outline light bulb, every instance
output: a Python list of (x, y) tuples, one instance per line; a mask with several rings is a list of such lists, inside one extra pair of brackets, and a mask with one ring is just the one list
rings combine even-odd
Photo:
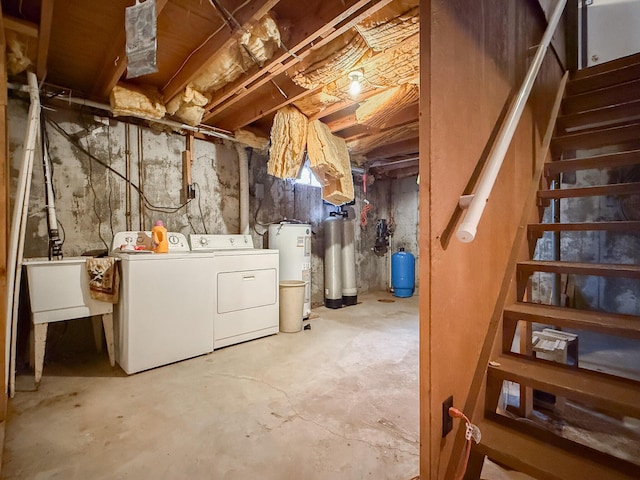
[(350, 95), (354, 97), (358, 95), (361, 91), (361, 85), (359, 80), (358, 79), (354, 79), (351, 83), (349, 89), (349, 91)]
[(353, 97), (357, 96), (361, 91), (362, 87), (361, 83), (364, 78), (363, 71), (361, 70), (356, 70), (349, 73), (348, 77), (350, 81), (349, 93)]

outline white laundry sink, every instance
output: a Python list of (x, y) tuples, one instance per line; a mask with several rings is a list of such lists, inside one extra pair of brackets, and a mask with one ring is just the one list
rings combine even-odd
[(79, 318), (110, 313), (113, 311), (113, 305), (109, 303), (95, 300), (90, 296), (89, 280), (86, 268), (87, 257), (72, 257), (61, 260), (50, 261), (46, 258), (38, 258), (24, 259), (23, 264), (26, 268), (33, 323), (46, 323), (75, 318)]

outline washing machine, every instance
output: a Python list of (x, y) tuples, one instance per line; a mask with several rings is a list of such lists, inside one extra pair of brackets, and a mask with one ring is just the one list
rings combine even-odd
[[(119, 302), (114, 310), (114, 328), (116, 344), (116, 360), (126, 373), (131, 374), (208, 353), (213, 351), (213, 330), (214, 300), (211, 294), (215, 287), (214, 278), (211, 274), (214, 260), (210, 255), (191, 253), (186, 237), (181, 233), (168, 232), (169, 254), (156, 254), (147, 249), (151, 246), (151, 232), (118, 232), (113, 238), (111, 255), (120, 258), (121, 281)], [(134, 250), (131, 246), (142, 248), (146, 249)], [(128, 250), (120, 250), (124, 245)]]
[(214, 304), (213, 319), (213, 345), (215, 349), (278, 333), (279, 327), (279, 251), (271, 249), (255, 249), (250, 235), (209, 235), (190, 235), (191, 254), (202, 254), (212, 259), (212, 276), (214, 280), (211, 291)]

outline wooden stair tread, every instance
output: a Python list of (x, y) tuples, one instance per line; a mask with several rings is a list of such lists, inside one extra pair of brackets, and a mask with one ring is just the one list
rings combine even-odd
[(640, 121), (622, 125), (595, 129), (584, 132), (571, 133), (555, 136), (552, 140), (552, 147), (554, 151), (565, 149), (584, 149), (595, 148), (604, 146), (636, 141), (640, 138)]
[(492, 380), (508, 380), (546, 392), (565, 397), (585, 404), (593, 408), (603, 409), (609, 412), (640, 418), (640, 387), (637, 382), (609, 375), (568, 366), (558, 363), (508, 355), (502, 355), (495, 359), (497, 365), (488, 365), (488, 377)]
[(579, 453), (556, 448), (545, 441), (531, 436), (526, 433), (484, 418), (478, 425), (482, 434), (482, 440), (480, 444), (473, 446), (474, 451), (485, 454), (491, 459), (536, 478), (574, 480), (580, 472), (589, 472), (589, 476), (579, 476), (585, 479), (628, 480), (634, 477), (609, 467), (597, 456), (586, 456)]
[(538, 193), (538, 198), (543, 199), (574, 198), (578, 197), (593, 196), (620, 195), (640, 194), (640, 182), (633, 182), (631, 183), (623, 183), (583, 187), (569, 188), (549, 190), (540, 190)]
[(519, 272), (526, 274), (530, 274), (534, 272), (563, 273), (571, 274), (601, 276), (640, 279), (640, 265), (628, 264), (602, 264), (574, 262), (526, 260), (517, 263), (517, 267)]
[(640, 150), (632, 150), (630, 151), (620, 152), (609, 154), (605, 154), (576, 159), (562, 160), (553, 161), (545, 164), (545, 175), (551, 177), (557, 175), (558, 173), (597, 168), (609, 168), (632, 165), (636, 164), (640, 164)]
[(600, 64), (580, 69), (572, 72), (571, 75), (570, 81), (591, 77), (605, 73), (611, 73), (616, 70), (635, 64), (640, 63), (640, 53), (636, 53)]
[(564, 98), (562, 105), (562, 110), (563, 114), (570, 114), (628, 102), (636, 100), (640, 98), (640, 79), (635, 80), (602, 88), (587, 92), (568, 96)]
[(556, 125), (557, 131), (564, 132), (569, 129), (578, 130), (584, 130), (597, 128), (605, 126), (620, 126), (632, 119), (636, 120), (640, 114), (640, 100), (632, 101), (571, 114), (561, 115), (557, 118)]
[(640, 78), (640, 58), (636, 63), (632, 63), (627, 65), (623, 65), (615, 69), (602, 72), (592, 72), (591, 74), (577, 78), (573, 77), (567, 84), (566, 90), (569, 95), (583, 93), (592, 90), (606, 87)]
[(580, 329), (614, 335), (636, 338), (640, 338), (640, 317), (635, 316), (569, 308), (547, 305), (518, 302), (506, 308), (503, 313), (504, 318), (513, 321), (523, 320), (529, 322), (534, 322), (561, 327)]
[(530, 233), (539, 233), (547, 231), (610, 231), (621, 232), (640, 233), (640, 221), (602, 221), (600, 222), (578, 222), (556, 223), (533, 223), (528, 225), (528, 229)]

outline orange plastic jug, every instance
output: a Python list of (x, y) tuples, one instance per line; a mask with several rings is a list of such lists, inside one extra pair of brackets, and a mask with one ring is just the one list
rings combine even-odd
[(153, 251), (156, 253), (168, 253), (168, 246), (167, 229), (164, 227), (163, 222), (158, 220), (155, 224), (151, 231), (152, 237)]

